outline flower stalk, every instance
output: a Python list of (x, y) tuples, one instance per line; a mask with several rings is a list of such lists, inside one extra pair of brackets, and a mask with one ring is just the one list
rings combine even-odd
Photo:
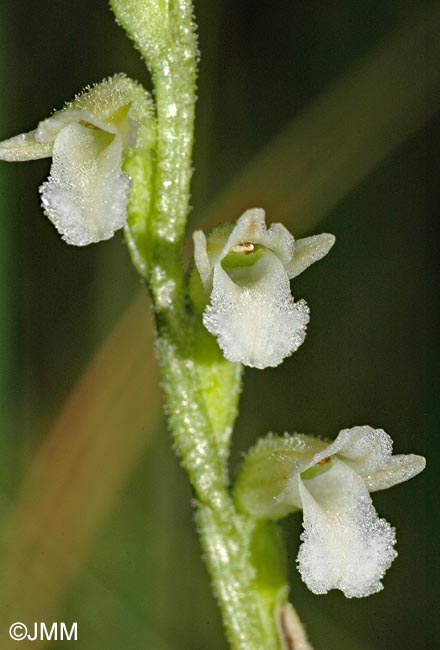
[[(175, 447), (195, 491), (196, 521), (212, 583), (223, 617), (227, 636), (233, 650), (279, 650), (281, 645), (275, 619), (275, 598), (260, 597), (257, 587), (259, 574), (253, 562), (252, 547), (255, 525), (252, 518), (238, 512), (229, 493), (227, 463), (231, 435), (236, 417), (241, 384), (241, 365), (224, 360), (214, 340), (203, 328), (199, 320), (187, 311), (182, 263), (182, 243), (189, 210), (189, 189), (192, 170), (191, 158), (193, 139), (197, 50), (192, 4), (189, 0), (144, 3), (133, 0), (113, 0), (111, 4), (118, 20), (135, 42), (152, 73), (155, 92), (157, 134), (152, 201), (148, 219), (148, 250), (144, 260), (147, 270), (147, 282), (152, 296), (158, 334), (157, 350), (163, 374), (167, 416)], [(287, 591), (284, 575), (277, 592), (285, 598)]]

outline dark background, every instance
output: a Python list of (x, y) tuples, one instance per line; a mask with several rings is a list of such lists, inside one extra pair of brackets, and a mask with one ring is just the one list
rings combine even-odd
[[(335, 437), (340, 429), (362, 423), (384, 428), (394, 439), (396, 453), (413, 452), (427, 456), (428, 470), (412, 481), (373, 497), (378, 511), (396, 526), (399, 556), (385, 578), (383, 592), (364, 600), (346, 600), (339, 592), (317, 597), (307, 591), (294, 568), (302, 521), (292, 516), (283, 526), (291, 560), (292, 598), (305, 622), (316, 650), (410, 650), (436, 647), (437, 544), (438, 408), (436, 384), (438, 289), (436, 231), (439, 193), (438, 177), (440, 87), (420, 96), (427, 112), (394, 146), (336, 201), (304, 218), (277, 196), (273, 177), (290, 179), (290, 140), (285, 143), (285, 166), (267, 170), (267, 181), (258, 187), (258, 202), (269, 208), (268, 221), (283, 220), (295, 233), (334, 232), (338, 242), (328, 257), (294, 282), (294, 297), (306, 297), (313, 314), (305, 345), (277, 370), (247, 371), (232, 459), (235, 468), (243, 450), (268, 431), (298, 431)], [(275, 136), (284, 137), (285, 129), (351, 70), (360, 70), (379, 42), (387, 42), (403, 22), (417, 22), (420, 10), (437, 5), (413, 0), (245, 1), (196, 2), (201, 54), (190, 228), (210, 215), (210, 207)], [(25, 164), (0, 164), (1, 381), (2, 393), (1, 450), (3, 528), (6, 532), (23, 484), (32, 470), (33, 460), (69, 393), (94, 354), (141, 287), (119, 235), (109, 242), (83, 249), (65, 246), (40, 209), (37, 188), (47, 175), (49, 164), (46, 160)], [(149, 402), (144, 426), (148, 440), (89, 541), (87, 551), (58, 604), (58, 620), (77, 620), (80, 633), (76, 646), (82, 650), (123, 648), (161, 650), (220, 650), (226, 647), (192, 524), (189, 486), (172, 453), (164, 423)], [(28, 130), (86, 86), (120, 70), (150, 86), (149, 78), (137, 52), (115, 23), (105, 2), (50, 0), (24, 2), (2, 1), (0, 11), (0, 139)], [(398, 132), (402, 113), (411, 125), (411, 107), (399, 113), (392, 90), (375, 96), (367, 83), (364, 98), (354, 106), (350, 96), (333, 107), (329, 128), (338, 123), (342, 150), (348, 148), (344, 136), (366, 124), (365, 148), (352, 150), (353, 166), (394, 129)], [(421, 49), (426, 46), (426, 69), (407, 70), (408, 43), (402, 40), (395, 64), (403, 76), (415, 73), (422, 84), (433, 72), (429, 46), (421, 38)], [(304, 190), (319, 200), (323, 189), (313, 167), (301, 170), (315, 180)], [(236, 218), (244, 206), (237, 191), (225, 220)], [(346, 168), (331, 173), (331, 187), (345, 187)], [(43, 575), (52, 559), (42, 552), (36, 561)], [(317, 111), (316, 127), (326, 133), (327, 114)], [(389, 115), (387, 131), (374, 130), (384, 114)], [(39, 599), (38, 584), (29, 580), (28, 593)], [(9, 648), (5, 628), (0, 630), (1, 647)], [(108, 373), (117, 375), (119, 366), (110, 359)], [(338, 139), (328, 156), (338, 156)], [(107, 462), (95, 470), (97, 482)], [(305, 166), (311, 150), (304, 148)]]

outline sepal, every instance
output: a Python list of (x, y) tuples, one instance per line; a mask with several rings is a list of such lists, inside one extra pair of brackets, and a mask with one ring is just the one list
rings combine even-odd
[(284, 517), (302, 508), (299, 498), (292, 499), (292, 491), (296, 490), (296, 477), (304, 470), (312, 456), (327, 446), (326, 442), (314, 437), (301, 434), (288, 435), (282, 436), (271, 434), (260, 439), (252, 449), (247, 453), (241, 466), (234, 485), (234, 498), (237, 508), (256, 519), (267, 519), (276, 520)]

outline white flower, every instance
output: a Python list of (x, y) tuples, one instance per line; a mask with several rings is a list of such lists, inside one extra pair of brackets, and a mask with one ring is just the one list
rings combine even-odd
[(82, 246), (112, 237), (115, 231), (123, 227), (127, 218), (127, 204), (131, 181), (129, 175), (122, 170), (123, 150), (136, 144), (137, 126), (133, 117), (140, 109), (144, 93), (129, 79), (120, 74), (99, 84), (78, 97), (70, 104), (39, 124), (36, 130), (16, 136), (0, 143), (0, 159), (8, 161), (21, 161), (52, 157), (52, 163), (48, 180), (41, 185), (40, 190), (43, 209), (67, 243)]
[(206, 291), (210, 296), (210, 303), (203, 313), (203, 322), (208, 331), (216, 337), (226, 359), (256, 368), (274, 367), (298, 348), (304, 340), (309, 316), (309, 309), (304, 299), (295, 303), (291, 294), (289, 280), (295, 277), (313, 263), (326, 255), (334, 243), (334, 235), (324, 234), (296, 240), (282, 224), (276, 223), (266, 228), (264, 210), (255, 208), (247, 211), (240, 217), (232, 231), (227, 227), (217, 229), (207, 240), (202, 230), (194, 233), (195, 263)]
[(304, 581), (312, 592), (319, 594), (327, 593), (331, 589), (339, 589), (348, 597), (361, 597), (370, 595), (382, 589), (381, 579), (398, 553), (393, 549), (395, 542), (395, 531), (386, 520), (379, 518), (374, 508), (369, 492), (387, 488), (413, 477), (425, 468), (425, 458), (414, 455), (402, 455), (392, 456), (392, 439), (382, 430), (363, 425), (340, 431), (336, 440), (316, 453), (305, 463), (304, 458), (296, 460), (287, 487), (277, 500), (303, 510), (303, 526), (302, 543), (298, 555), (298, 568)]

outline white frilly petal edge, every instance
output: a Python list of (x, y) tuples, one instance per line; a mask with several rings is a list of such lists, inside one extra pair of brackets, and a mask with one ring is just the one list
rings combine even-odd
[(311, 591), (317, 594), (323, 594), (332, 589), (340, 589), (347, 598), (368, 596), (382, 589), (381, 579), (397, 554), (393, 547), (396, 541), (394, 530), (387, 521), (377, 515), (366, 487), (361, 477), (352, 469), (340, 460), (333, 458), (331, 469), (309, 480), (303, 480), (298, 475), (298, 488), (302, 501), (304, 531), (301, 536), (302, 541), (297, 560), (298, 568), (303, 580)]
[(107, 239), (113, 236), (114, 232), (124, 226), (127, 218), (126, 208), (131, 181), (127, 173), (121, 171), (122, 159), (122, 144), (120, 136), (89, 128), (78, 123), (71, 123), (61, 129), (56, 137), (53, 148), (53, 158), (50, 176), (40, 188), (43, 208), (65, 241), (70, 244), (81, 246)]
[(218, 337), (218, 342), (226, 359), (259, 369), (277, 366), (303, 343), (309, 318), (309, 309), (305, 301), (293, 302), (288, 278), (282, 264), (275, 254), (268, 250), (253, 267), (253, 273), (260, 278), (250, 286), (241, 287), (233, 282), (220, 264), (214, 268), (213, 285), (211, 300), (203, 315), (203, 323), (210, 333)]

